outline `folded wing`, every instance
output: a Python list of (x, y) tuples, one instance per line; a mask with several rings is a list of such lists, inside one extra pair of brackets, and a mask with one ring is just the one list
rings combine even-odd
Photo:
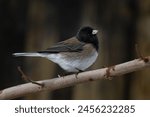
[[(53, 46), (43, 51), (38, 51), (38, 53), (52, 53), (67, 52), (78, 52), (83, 50), (83, 46), (86, 44), (78, 41), (76, 41), (77, 39), (75, 41), (74, 40), (72, 41), (68, 40), (70, 41), (64, 41), (60, 42)], [(72, 43), (75, 42), (77, 43)]]

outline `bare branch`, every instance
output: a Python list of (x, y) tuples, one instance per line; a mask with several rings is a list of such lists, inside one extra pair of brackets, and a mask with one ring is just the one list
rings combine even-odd
[(11, 99), (23, 96), (27, 94), (39, 92), (45, 90), (50, 90), (50, 91), (66, 87), (72, 86), (77, 84), (86, 82), (90, 81), (94, 81), (100, 79), (105, 79), (111, 77), (118, 76), (129, 73), (134, 71), (141, 70), (147, 67), (150, 67), (150, 56), (146, 57), (144, 57), (137, 59), (124, 63), (113, 66), (106, 68), (99, 69), (90, 71), (84, 72), (78, 74), (77, 79), (75, 74), (62, 77), (58, 78), (55, 78), (47, 80), (37, 81), (38, 83), (43, 84), (44, 84), (43, 87), (40, 86), (36, 84), (30, 83), (23, 84), (16, 86), (4, 89), (0, 91), (0, 99)]

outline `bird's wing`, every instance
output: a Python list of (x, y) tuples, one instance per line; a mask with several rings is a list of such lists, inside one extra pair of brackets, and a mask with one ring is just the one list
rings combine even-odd
[[(52, 53), (67, 52), (78, 52), (83, 50), (83, 45), (84, 47), (85, 43), (80, 42), (76, 39), (71, 40), (73, 39), (71, 39), (69, 40), (60, 42), (53, 46), (43, 51), (39, 51), (39, 53)], [(77, 43), (72, 43), (75, 42)]]

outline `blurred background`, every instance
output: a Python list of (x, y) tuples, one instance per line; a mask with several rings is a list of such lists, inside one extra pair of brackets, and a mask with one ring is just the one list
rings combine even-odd
[[(150, 0), (0, 0), (0, 38), (1, 42), (0, 45), (1, 49), (0, 50), (1, 55), (0, 59), (1, 63), (0, 68), (0, 90), (11, 86), (18, 85), (25, 82), (21, 78), (20, 74), (17, 69), (17, 66), (20, 66), (26, 74), (34, 80), (40, 80), (53, 78), (64, 71), (55, 64), (43, 58), (25, 58), (27, 57), (14, 58), (11, 54), (15, 52), (34, 51), (46, 49), (57, 42), (64, 40), (75, 35), (79, 28), (83, 26), (91, 26), (99, 30), (98, 36), (100, 43), (100, 47), (99, 56), (96, 62), (91, 69), (96, 69), (121, 63), (134, 59), (138, 57), (135, 50), (135, 44), (138, 44), (143, 55), (150, 55)], [(144, 69), (144, 70), (117, 77), (110, 80), (98, 80), (93, 82), (81, 84), (74, 86), (57, 90), (52, 92), (46, 91), (39, 93), (27, 95), (18, 99), (150, 99), (150, 69)]]

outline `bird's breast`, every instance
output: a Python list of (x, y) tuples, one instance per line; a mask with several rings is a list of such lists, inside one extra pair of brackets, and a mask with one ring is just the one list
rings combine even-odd
[(89, 67), (96, 61), (98, 54), (98, 53), (94, 48), (93, 50), (92, 46), (86, 46), (82, 49), (84, 50), (80, 52), (63, 52), (55, 54), (51, 54), (47, 56), (48, 59), (56, 63), (65, 70), (69, 72), (78, 72), (78, 70), (83, 70), (83, 71)]

